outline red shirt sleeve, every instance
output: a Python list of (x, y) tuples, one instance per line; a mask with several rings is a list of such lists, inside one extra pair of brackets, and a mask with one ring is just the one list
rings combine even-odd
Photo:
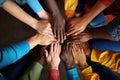
[(60, 80), (59, 70), (52, 69), (50, 70), (49, 71), (49, 80)]
[(113, 3), (115, 1), (111, 0), (99, 0), (107, 7)]

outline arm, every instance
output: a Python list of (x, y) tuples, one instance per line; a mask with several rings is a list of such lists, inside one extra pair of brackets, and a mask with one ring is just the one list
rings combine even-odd
[(39, 80), (40, 77), (43, 69), (44, 61), (45, 63), (44, 55), (43, 55), (45, 51), (44, 52), (44, 48), (43, 46), (40, 50), (39, 48), (40, 54), (39, 52), (40, 55), (37, 60), (38, 61), (33, 62), (33, 63), (25, 72), (20, 79), (21, 80)]
[(53, 28), (53, 32), (56, 37), (57, 37), (58, 41), (60, 41), (60, 43), (64, 43), (62, 42), (64, 41), (66, 37), (65, 32), (65, 20), (61, 14), (59, 9), (55, 0), (46, 0), (46, 2), (50, 11), (52, 19), (51, 22), (52, 20)]
[[(2, 8), (9, 13), (18, 19), (30, 26), (35, 29), (36, 29), (35, 26), (35, 25), (38, 21), (34, 18), (29, 15), (24, 11), (16, 4), (12, 1), (11, 0), (7, 0), (3, 5)], [(19, 14), (18, 15), (18, 13), (19, 13)]]
[[(51, 26), (49, 22), (45, 20), (41, 20), (39, 21), (34, 18), (21, 9), (19, 6), (10, 0), (6, 0), (8, 1), (4, 3), (2, 7), (4, 8), (2, 9), (4, 9), (12, 15), (18, 19), (32, 27), (32, 28), (36, 30), (40, 33), (47, 34), (45, 35), (49, 35), (53, 32), (52, 31)], [(48, 32), (48, 34), (46, 33), (43, 32)], [(50, 31), (50, 34), (49, 33)]]
[[(85, 29), (90, 22), (99, 14), (109, 6), (106, 7), (100, 0), (98, 0), (94, 6), (84, 15), (80, 18), (76, 18), (72, 20), (71, 19), (71, 23), (72, 27), (71, 25), (70, 28), (68, 32), (68, 35), (74, 34), (78, 34), (85, 30)], [(112, 3), (112, 2), (111, 1), (111, 3)]]
[(44, 36), (46, 35), (37, 34), (31, 37), (25, 41), (22, 41), (15, 44), (13, 44), (9, 46), (4, 48), (0, 48), (0, 61), (1, 59), (0, 64), (0, 68), (2, 68), (17, 61), (19, 59), (29, 52), (29, 50), (36, 46), (37, 45), (48, 45), (55, 41), (55, 39), (50, 37)]
[(74, 58), (73, 60), (72, 51), (72, 45), (70, 44), (64, 44), (64, 46), (62, 46), (62, 49), (61, 58), (63, 61), (65, 65), (66, 71), (67, 69), (66, 75), (67, 73), (68, 80), (80, 80), (80, 78), (76, 68), (75, 67)]
[(0, 69), (4, 67), (17, 61), (18, 60), (22, 57), (29, 52), (30, 48), (30, 47), (29, 43), (25, 41), (21, 41), (21, 42), (14, 44), (13, 44), (9, 46), (4, 48), (0, 48), (0, 57), (1, 61), (0, 64)]
[(48, 13), (44, 10), (42, 6), (39, 2), (38, 0), (26, 0), (26, 3), (32, 8), (35, 13), (37, 13), (38, 16), (43, 19), (49, 19), (49, 17)]
[[(108, 26), (104, 26), (102, 27), (91, 29), (86, 30), (88, 31), (83, 31), (83, 32), (79, 34), (74, 36), (70, 36), (69, 41), (72, 42), (77, 41), (86, 42), (92, 39), (105, 39), (112, 40), (113, 42), (114, 39), (111, 34), (112, 34), (112, 32), (110, 33), (108, 32), (107, 27), (110, 28)], [(119, 39), (119, 37), (115, 37), (118, 39)], [(117, 30), (117, 26), (116, 29)], [(117, 31), (115, 32), (117, 33)], [(114, 34), (115, 36), (115, 33)], [(116, 34), (116, 35), (117, 35), (118, 34)]]
[(59, 43), (53, 43), (55, 44), (52, 43), (50, 49), (50, 51), (49, 55), (47, 51), (46, 50), (45, 57), (46, 55), (46, 60), (50, 67), (49, 74), (49, 80), (60, 80), (59, 70), (58, 69), (60, 61), (60, 57), (59, 57), (61, 49), (61, 45), (60, 47)]

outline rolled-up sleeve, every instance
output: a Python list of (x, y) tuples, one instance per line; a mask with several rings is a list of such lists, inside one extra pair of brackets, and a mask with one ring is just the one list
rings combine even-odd
[(2, 5), (8, 0), (0, 0), (0, 7), (2, 7)]
[(30, 48), (30, 47), (28, 43), (28, 42), (25, 41), (21, 41), (21, 42), (14, 44), (13, 44), (9, 46), (4, 48), (0, 48), (0, 69), (6, 66), (15, 62), (29, 52)]

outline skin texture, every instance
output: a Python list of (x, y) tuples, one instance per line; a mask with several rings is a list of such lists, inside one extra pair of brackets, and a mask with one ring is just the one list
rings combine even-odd
[(49, 55), (47, 50), (45, 50), (45, 54), (46, 60), (50, 67), (50, 69), (53, 69), (58, 70), (58, 69), (60, 62), (60, 57), (59, 56), (61, 51), (61, 47), (59, 43), (57, 41), (56, 43), (52, 43), (50, 47), (50, 50)]
[(46, 36), (42, 34), (37, 34), (35, 35), (30, 38), (26, 40), (29, 44), (31, 49), (37, 45), (50, 45), (51, 43), (56, 41), (57, 40), (53, 37)]
[[(16, 18), (28, 25), (39, 32), (40, 33), (42, 33), (48, 35), (53, 35), (52, 32), (51, 26), (49, 22), (44, 20), (37, 20), (31, 16), (23, 10), (15, 3), (11, 0), (6, 0), (8, 1), (4, 3), (2, 7), (3, 9), (12, 15)], [(46, 12), (41, 12), (44, 13)]]
[(50, 20), (50, 14), (44, 10), (41, 10), (41, 11), (36, 14), (42, 19), (49, 20)]
[(103, 39), (114, 40), (111, 35), (110, 35), (108, 31), (107, 26), (102, 26), (104, 27), (96, 28), (89, 29), (85, 31), (84, 31), (81, 33), (77, 35), (75, 35), (69, 36), (68, 42), (72, 42), (77, 41), (86, 42), (91, 39)]
[(74, 57), (75, 63), (78, 64), (80, 65), (78, 66), (83, 66), (87, 64), (86, 59), (86, 55), (84, 50), (82, 46), (82, 43), (78, 42), (80, 43), (76, 42), (78, 43), (73, 43), (72, 53)]
[(53, 27), (52, 27), (54, 35), (55, 35), (60, 43), (64, 43), (62, 42), (66, 39), (65, 30), (65, 20), (63, 16), (61, 14), (57, 5), (56, 1), (54, 0), (46, 0), (46, 2), (50, 11), (51, 15), (51, 19), (52, 23), (51, 21)]
[(48, 21), (44, 20), (41, 20), (37, 22), (35, 26), (36, 26), (36, 31), (37, 29), (39, 33), (50, 36), (53, 36), (51, 25)]
[(94, 6), (92, 7), (93, 8), (81, 17), (72, 19), (69, 24), (70, 24), (69, 28), (67, 32), (67, 35), (76, 35), (84, 31), (89, 23), (101, 12), (105, 9), (106, 9), (106, 6), (103, 4), (98, 0)]
[(69, 69), (75, 67), (75, 64), (73, 59), (72, 50), (72, 44), (69, 44), (65, 43), (62, 47), (61, 58), (65, 65), (66, 69)]

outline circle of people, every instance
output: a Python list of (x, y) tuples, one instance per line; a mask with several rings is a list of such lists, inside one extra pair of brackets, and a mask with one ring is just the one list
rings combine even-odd
[[(39, 80), (44, 66), (45, 62), (47, 62), (49, 66), (48, 77), (49, 80), (60, 80), (59, 65), (61, 61), (63, 62), (65, 67), (67, 79), (70, 80), (120, 80), (120, 53), (120, 33), (119, 35), (120, 29), (120, 0), (61, 0), (61, 2), (58, 6), (57, 0), (47, 0), (43, 1), (39, 0), (0, 0), (0, 6), (6, 11), (19, 20), (36, 30), (37, 32), (35, 35), (25, 40), (12, 44), (0, 49), (0, 80)], [(37, 14), (40, 19), (36, 19), (23, 10), (21, 6), (27, 5)], [(12, 68), (8, 68), (8, 70), (4, 69), (12, 65), (14, 63), (18, 63), (20, 67), (17, 66)], [(44, 5), (48, 10), (48, 11), (44, 9)], [(22, 69), (26, 66), (26, 70)], [(32, 52), (33, 49), (33, 54), (28, 51)], [(21, 71), (25, 72), (21, 74)], [(29, 55), (30, 56), (24, 56)], [(78, 66), (78, 68), (75, 67)]]

